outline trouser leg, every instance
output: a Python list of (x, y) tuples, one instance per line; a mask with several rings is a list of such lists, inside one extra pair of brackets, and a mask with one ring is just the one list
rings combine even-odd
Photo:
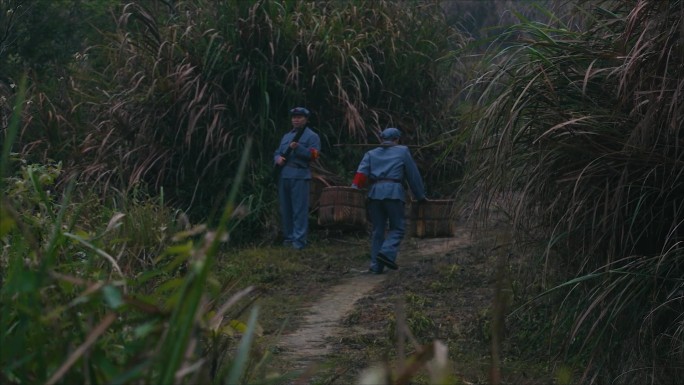
[(400, 200), (383, 200), (382, 203), (388, 219), (389, 221), (389, 230), (379, 251), (380, 252), (392, 261), (396, 260), (399, 247), (404, 237), (405, 232), (404, 211), (404, 203)]
[(383, 201), (379, 200), (374, 200), (370, 199), (368, 203), (368, 211), (372, 226), (371, 237), (371, 262), (370, 269), (377, 271), (383, 271), (384, 265), (377, 260), (377, 255), (380, 250), (385, 239), (385, 231), (387, 220), (387, 215), (384, 208)]
[(292, 179), (280, 178), (278, 185), (278, 196), (281, 219), (281, 224), (284, 240), (287, 244), (292, 241), (293, 233), (293, 217), (292, 196), (290, 188), (291, 180)]
[(310, 181), (303, 179), (293, 179), (291, 189), (291, 199), (293, 224), (292, 233), (292, 237), (293, 247), (298, 248), (302, 248), (307, 245), (308, 225), (309, 193), (309, 189)]

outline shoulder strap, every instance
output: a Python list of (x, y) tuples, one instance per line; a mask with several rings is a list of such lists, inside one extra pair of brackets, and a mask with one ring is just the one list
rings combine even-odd
[[(301, 137), (303, 133), (306, 129), (306, 126), (299, 128), (291, 142), (298, 142)], [(285, 152), (285, 153), (281, 155), (286, 158), (287, 158), (292, 151), (292, 147), (288, 147)]]
[(303, 133), (306, 129), (308, 127), (304, 126), (297, 131), (297, 132), (294, 138), (293, 137), (293, 142), (297, 142), (301, 137)]

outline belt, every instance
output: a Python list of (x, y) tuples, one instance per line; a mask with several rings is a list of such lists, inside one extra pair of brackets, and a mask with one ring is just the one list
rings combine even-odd
[(305, 166), (301, 166), (296, 164), (292, 164), (286, 163), (284, 167), (290, 167), (300, 169), (306, 169), (309, 167)]
[(371, 184), (380, 183), (400, 183), (403, 181), (399, 179), (387, 178), (380, 178), (382, 179), (378, 179), (371, 181)]

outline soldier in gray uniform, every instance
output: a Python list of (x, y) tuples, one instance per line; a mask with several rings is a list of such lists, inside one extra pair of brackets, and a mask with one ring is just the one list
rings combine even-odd
[[(368, 182), (368, 208), (370, 219), (372, 223), (371, 246), (371, 262), (369, 272), (376, 274), (381, 274), (386, 266), (391, 269), (399, 268), (396, 262), (398, 249), (405, 233), (404, 208), (406, 198), (403, 183), (405, 179), (418, 202), (426, 201), (424, 185), (419, 171), (408, 147), (397, 144), (402, 133), (396, 128), (387, 128), (381, 132), (382, 145), (365, 153), (359, 165), (352, 184), (353, 188), (363, 188)], [(389, 223), (389, 230), (386, 235), (386, 228)]]
[(320, 138), (314, 131), (307, 126), (310, 111), (303, 107), (297, 107), (290, 110), (292, 129), (282, 137), (280, 144), (274, 154), (274, 165), (281, 168), (278, 179), (278, 187), (280, 211), (282, 222), (282, 229), (284, 240), (284, 245), (299, 249), (304, 248), (307, 244), (309, 197), (309, 189), (311, 177), (310, 162), (318, 158), (320, 149)]

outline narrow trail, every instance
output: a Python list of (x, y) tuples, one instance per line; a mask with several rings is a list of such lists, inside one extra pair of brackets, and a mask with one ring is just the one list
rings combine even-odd
[(315, 303), (310, 306), (300, 328), (292, 333), (282, 337), (279, 345), (300, 367), (308, 365), (329, 353), (332, 348), (327, 341), (332, 336), (339, 335), (342, 331), (341, 322), (345, 315), (352, 310), (355, 302), (367, 295), (381, 283), (387, 276), (386, 274), (380, 275), (364, 274), (359, 271), (352, 277), (332, 288)]
[(400, 266), (400, 271), (390, 271), (381, 275), (367, 274), (365, 266), (350, 269), (350, 277), (344, 280), (339, 284), (320, 294), (320, 298), (303, 310), (304, 316), (300, 328), (291, 333), (282, 336), (278, 344), (289, 361), (293, 362), (297, 367), (302, 368), (306, 367), (325, 358), (331, 351), (333, 345), (329, 342), (334, 337), (342, 335), (345, 331), (342, 322), (346, 315), (353, 310), (355, 303), (379, 288), (382, 282), (391, 274), (400, 274), (401, 269), (410, 268), (411, 264), (417, 263), (420, 259), (442, 255), (446, 252), (471, 244), (468, 232), (463, 232), (456, 236), (449, 238), (417, 239), (410, 239), (405, 241), (401, 248), (398, 262)]

